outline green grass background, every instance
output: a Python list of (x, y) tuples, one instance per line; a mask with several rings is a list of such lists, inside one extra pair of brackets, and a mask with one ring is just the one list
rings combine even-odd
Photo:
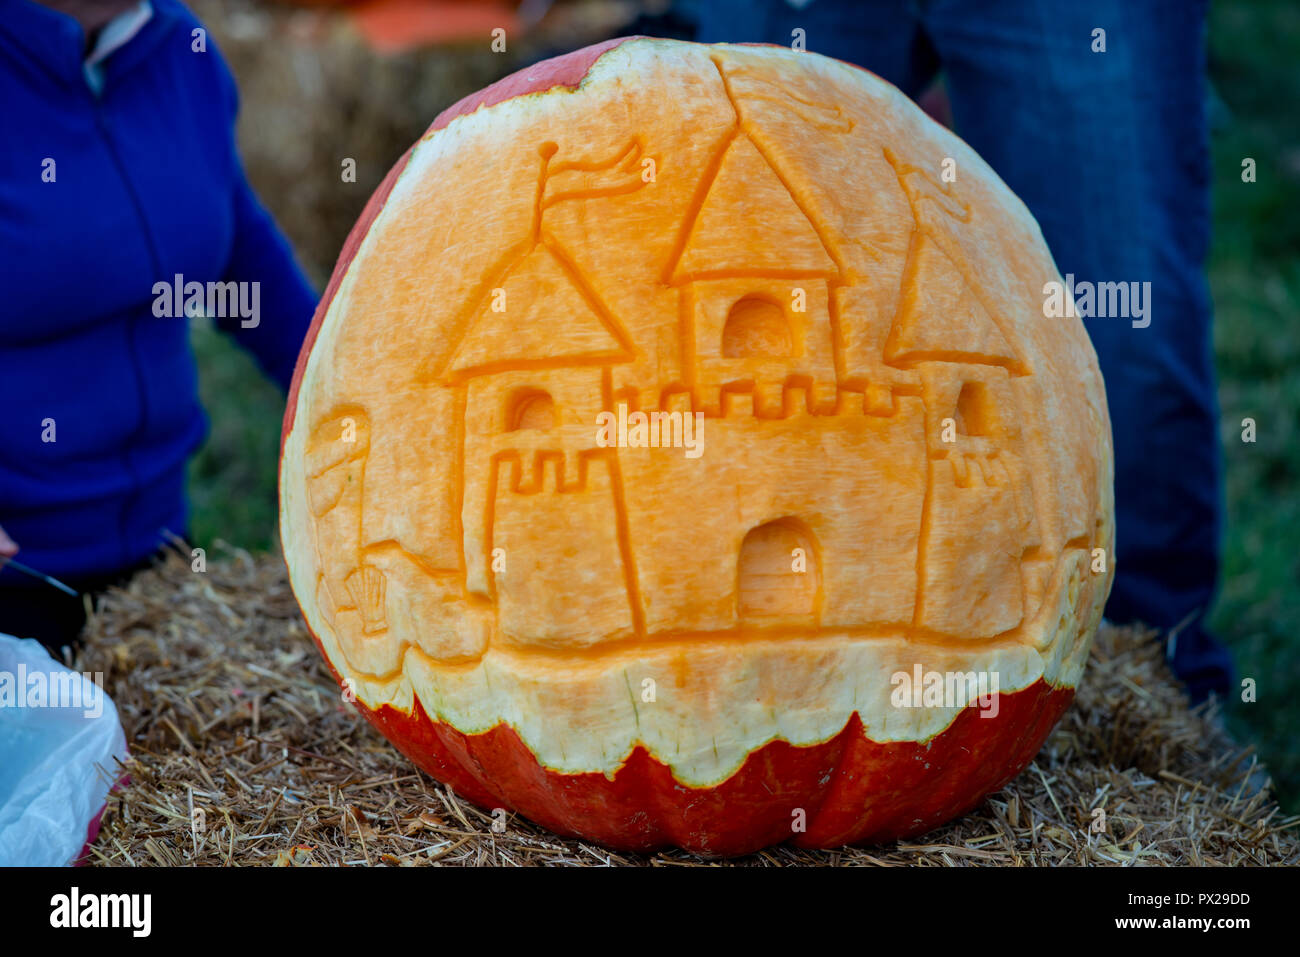
[[(1257, 681), (1256, 703), (1230, 702), (1228, 724), (1240, 739), (1254, 743), (1274, 774), (1285, 807), (1300, 810), (1300, 601), (1300, 328), (1300, 2), (1292, 0), (1221, 0), (1211, 7), (1211, 76), (1220, 102), (1214, 113), (1214, 238), (1209, 272), (1216, 312), (1215, 344), (1219, 371), (1227, 503), (1222, 590), (1212, 616), (1212, 625), (1233, 650), (1242, 676)], [(195, 326), (194, 343), (200, 365), (202, 398), (213, 422), (210, 437), (191, 465), (192, 534), (197, 544), (211, 547), (218, 539), (253, 551), (273, 547), (276, 534), (276, 470), (283, 397), (258, 372), (250, 359), (207, 326)], [(1257, 182), (1242, 183), (1240, 165), (1246, 156), (1257, 161)], [(1241, 421), (1248, 416), (1257, 423), (1257, 442), (1241, 442)]]
[[(1285, 806), (1300, 811), (1300, 604), (1300, 160), (1300, 5), (1291, 0), (1222, 1), (1213, 5), (1211, 23), (1211, 76), (1225, 109), (1214, 133), (1214, 236), (1209, 273), (1216, 311), (1215, 326), (1227, 507), (1222, 587), (1210, 622), (1233, 650), (1242, 677), (1256, 680), (1259, 700), (1252, 704), (1233, 702), (1228, 722), (1239, 738), (1254, 742), (1275, 775)], [(1257, 442), (1243, 444), (1241, 421), (1249, 416), (1257, 423)], [(1242, 159), (1256, 159), (1257, 182), (1241, 182)]]

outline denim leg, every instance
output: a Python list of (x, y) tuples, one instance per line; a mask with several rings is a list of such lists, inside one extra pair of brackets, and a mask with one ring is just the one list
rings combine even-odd
[[(922, 4), (924, 26), (944, 63), (957, 132), (992, 166), (1036, 216), (1059, 269), (1081, 281), (1150, 281), (1149, 326), (1137, 329), (1128, 318), (1085, 319), (1105, 377), (1115, 442), (1117, 531), (1116, 581), (1106, 614), (1116, 621), (1142, 620), (1168, 630), (1182, 624), (1173, 646), (1173, 667), (1197, 700), (1210, 691), (1225, 693), (1232, 678), (1231, 657), (1201, 626), (1216, 585), (1222, 510), (1221, 469), (1211, 337), (1211, 305), (1204, 271), (1210, 228), (1210, 169), (1205, 104), (1205, 3), (1200, 0), (1093, 0), (936, 0)], [(1106, 53), (1092, 51), (1095, 28), (1105, 29)]]
[(696, 38), (701, 42), (761, 42), (790, 46), (795, 28), (804, 30), (805, 49), (870, 69), (911, 97), (919, 95), (937, 72), (937, 61), (933, 49), (920, 29), (915, 0), (814, 0), (801, 10), (782, 0), (706, 0), (698, 5), (699, 27)]

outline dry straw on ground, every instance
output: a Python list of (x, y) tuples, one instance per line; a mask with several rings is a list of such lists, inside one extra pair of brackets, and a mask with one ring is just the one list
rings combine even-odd
[[(90, 862), (105, 865), (227, 864), (692, 865), (711, 863), (676, 850), (648, 856), (617, 853), (554, 835), (514, 815), (503, 833), (493, 833), (491, 817), (417, 770), (346, 704), (306, 632), (279, 557), (232, 552), (198, 573), (178, 554), (109, 595), (89, 626), (77, 668), (105, 673), (105, 686), (120, 708), (132, 754), (128, 782), (112, 798)], [(1166, 670), (1156, 640), (1131, 630), (1106, 628), (1100, 634), (1076, 701), (1029, 769), (975, 812), (921, 838), (890, 846), (819, 852), (780, 847), (729, 863), (745, 865), (1054, 865), (1300, 864), (1295, 818), (1285, 820), (1267, 790), (1251, 794), (1252, 757), (1225, 737), (1210, 716), (1192, 713)], [(1105, 808), (1106, 832), (1093, 834), (1094, 808)]]

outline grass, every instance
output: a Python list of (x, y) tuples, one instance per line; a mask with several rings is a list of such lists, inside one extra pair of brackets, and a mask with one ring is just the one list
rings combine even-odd
[[(1300, 452), (1296, 431), (1300, 416), (1300, 141), (1292, 112), (1300, 97), (1300, 8), (1287, 0), (1260, 0), (1247, 4), (1220, 2), (1211, 9), (1211, 75), (1228, 114), (1214, 136), (1215, 191), (1214, 236), (1209, 274), (1216, 312), (1215, 345), (1219, 376), (1227, 510), (1222, 589), (1210, 622), (1233, 651), (1241, 676), (1257, 682), (1256, 703), (1233, 702), (1229, 725), (1240, 738), (1253, 740), (1275, 773), (1284, 807), (1300, 809), (1300, 746), (1294, 741), (1300, 725)], [(1256, 160), (1256, 183), (1242, 182), (1242, 159)], [(1255, 443), (1242, 442), (1242, 419), (1256, 420)]]
[(277, 386), (262, 376), (253, 359), (209, 324), (196, 322), (191, 336), (200, 368), (201, 400), (210, 417), (211, 430), (203, 447), (190, 463), (188, 484), (191, 509), (190, 534), (195, 544), (208, 548), (218, 539), (258, 552), (273, 546), (278, 525), (277, 478), (280, 428), (285, 399)]
[[(1300, 164), (1300, 142), (1292, 111), (1300, 99), (1300, 9), (1292, 0), (1255, 0), (1249, 4), (1225, 2), (1215, 3), (1211, 15), (1211, 75), (1222, 105), (1213, 140), (1215, 177), (1214, 238), (1209, 275), (1216, 308), (1216, 350), (1220, 383), (1227, 508), (1222, 590), (1211, 619), (1214, 627), (1233, 650), (1242, 677), (1257, 681), (1256, 703), (1231, 702), (1229, 726), (1240, 739), (1254, 742), (1277, 778), (1284, 807), (1300, 811), (1300, 747), (1293, 738), (1300, 727), (1300, 474), (1300, 445), (1293, 433), (1300, 422)], [(219, 538), (255, 551), (273, 546), (276, 526), (276, 468), (283, 397), (229, 341), (211, 330), (197, 329), (194, 342), (201, 368), (203, 401), (214, 421), (210, 438), (191, 465), (192, 534), (199, 545), (210, 545)], [(1242, 183), (1240, 165), (1246, 156), (1256, 159), (1256, 183)], [(1252, 445), (1241, 441), (1242, 419), (1254, 418), (1258, 438)]]

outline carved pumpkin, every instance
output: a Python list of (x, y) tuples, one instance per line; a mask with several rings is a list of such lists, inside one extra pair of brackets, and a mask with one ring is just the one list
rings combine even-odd
[(877, 77), (838, 61), (770, 46), (706, 46), (643, 38), (605, 43), (527, 69), (450, 108), (389, 174), (348, 239), (300, 359), (286, 417), (281, 472), (282, 536), (294, 591), (321, 650), (364, 714), (420, 767), (483, 807), (512, 809), (556, 831), (631, 850), (670, 844), (709, 854), (738, 854), (785, 840), (822, 847), (917, 834), (969, 809), (1025, 767), (1071, 699), (1111, 583), (1112, 459), (1108, 414), (1095, 356), (1079, 320), (1044, 317), (1044, 284), (1060, 279), (1032, 216), (973, 152)]

